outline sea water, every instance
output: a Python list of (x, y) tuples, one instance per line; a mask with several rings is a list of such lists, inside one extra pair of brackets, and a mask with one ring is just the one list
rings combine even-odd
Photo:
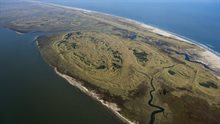
[[(56, 75), (51, 67), (46, 64), (41, 57), (34, 40), (36, 34), (32, 34), (30, 33), (21, 35), (6, 29), (0, 29), (0, 63), (1, 67), (0, 72), (0, 123), (3, 124), (80, 124), (116, 124), (120, 122), (109, 112), (96, 102), (89, 97), (82, 93), (77, 89), (68, 84), (68, 82)], [(63, 5), (98, 11), (103, 12), (136, 20), (186, 37), (206, 45), (216, 51), (220, 52), (220, 4), (219, 0), (202, 0), (202, 2), (198, 0), (194, 0), (183, 2), (177, 2), (173, 1), (165, 2), (161, 1), (137, 0), (92, 0), (40, 0), (44, 2), (51, 2)]]
[(38, 34), (31, 33), (23, 34), (18, 34), (14, 31), (6, 29), (0, 29), (0, 124), (119, 124), (119, 122), (111, 112), (110, 112), (94, 100), (80, 91), (76, 88), (71, 85), (66, 81), (60, 77), (54, 72), (53, 68), (48, 65), (42, 58), (37, 47), (35, 39)]
[(68, 6), (81, 8), (91, 10), (102, 12), (136, 20), (174, 33), (188, 38), (205, 45), (210, 48), (216, 51), (216, 52), (220, 52), (220, 0), (161, 0), (40, 0), (44, 2), (49, 2), (63, 5)]

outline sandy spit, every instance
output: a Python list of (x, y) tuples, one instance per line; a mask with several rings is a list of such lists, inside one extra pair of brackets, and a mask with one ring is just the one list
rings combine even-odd
[[(166, 37), (169, 37), (182, 41), (192, 44), (194, 44), (203, 49), (203, 51), (196, 50), (195, 52), (200, 56), (197, 61), (199, 61), (206, 64), (212, 68), (215, 69), (220, 70), (220, 54), (214, 51), (208, 47), (202, 44), (192, 40), (176, 34), (171, 32), (166, 31), (150, 25), (130, 19), (125, 18), (117, 16), (104, 13), (95, 11), (92, 11), (84, 9), (74, 7), (70, 7), (56, 4), (51, 3), (47, 3), (39, 2), (38, 3), (50, 6), (58, 7), (75, 10), (81, 11), (85, 13), (99, 13), (104, 15), (108, 15), (114, 17), (119, 18), (123, 21), (126, 21), (132, 23), (136, 25), (144, 28), (154, 33), (162, 35)], [(125, 122), (131, 124), (135, 124), (135, 122), (132, 122), (127, 119), (120, 114), (119, 112), (120, 110), (115, 103), (110, 103), (101, 99), (100, 99), (99, 95), (94, 92), (95, 91), (90, 91), (85, 87), (83, 86), (73, 78), (72, 77), (59, 73), (55, 68), (56, 73), (67, 80), (68, 82), (74, 86), (78, 87), (79, 89), (85, 93), (98, 101), (103, 105), (108, 108), (120, 118)]]
[(112, 103), (107, 101), (102, 100), (99, 95), (100, 94), (95, 93), (95, 91), (89, 90), (79, 82), (75, 79), (67, 75), (63, 74), (59, 72), (58, 71), (56, 68), (54, 68), (55, 72), (60, 76), (69, 82), (72, 86), (76, 87), (82, 91), (84, 93), (101, 103), (102, 105), (109, 109), (121, 120), (125, 123), (128, 124), (138, 124), (137, 122), (133, 122), (121, 115), (119, 112), (121, 110), (117, 105), (116, 103)]

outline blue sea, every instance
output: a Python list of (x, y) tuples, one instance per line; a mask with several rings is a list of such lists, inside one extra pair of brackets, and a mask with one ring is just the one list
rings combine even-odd
[(201, 43), (214, 50), (220, 53), (220, 0), (40, 0), (44, 2), (49, 2), (63, 5), (97, 11), (119, 16), (128, 18), (142, 22), (168, 31), (186, 37), (195, 41)]

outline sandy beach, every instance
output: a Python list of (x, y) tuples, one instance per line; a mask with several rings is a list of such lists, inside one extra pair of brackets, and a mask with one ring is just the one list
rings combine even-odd
[(174, 38), (178, 40), (186, 42), (192, 44), (194, 44), (199, 47), (203, 49), (202, 51), (200, 50), (198, 50), (194, 51), (194, 54), (200, 55), (199, 56), (196, 61), (198, 61), (204, 63), (214, 70), (220, 70), (220, 58), (218, 54), (218, 53), (215, 52), (206, 46), (202, 44), (200, 44), (196, 42), (191, 41), (180, 37), (174, 34), (151, 26), (143, 24), (142, 26), (147, 28), (153, 32), (157, 34), (158, 34), (168, 37)]
[[(198, 61), (206, 64), (211, 68), (214, 70), (220, 70), (220, 59), (219, 54), (208, 47), (204, 45), (186, 38), (185, 38), (174, 33), (163, 30), (137, 21), (113, 15), (107, 14), (100, 12), (92, 11), (84, 9), (77, 8), (54, 4), (48, 3), (45, 5), (51, 5), (55, 7), (60, 7), (62, 8), (75, 10), (82, 11), (86, 13), (97, 13), (110, 16), (117, 18), (120, 18), (122, 21), (130, 23), (143, 28), (157, 34), (162, 35), (166, 37), (170, 37), (178, 40), (181, 41), (196, 45), (197, 46), (202, 49), (198, 50), (196, 49), (193, 53), (197, 54), (196, 61)], [(120, 109), (117, 105), (118, 104), (108, 102), (101, 99), (98, 94), (95, 93), (95, 91), (91, 91), (82, 85), (82, 83), (78, 82), (73, 78), (67, 75), (61, 73), (57, 71), (56, 67), (55, 69), (55, 72), (60, 76), (65, 79), (72, 85), (80, 89), (80, 90), (99, 102), (104, 106), (109, 109), (119, 118), (124, 122), (130, 124), (134, 124), (137, 122), (133, 122), (129, 120), (123, 116), (119, 113)]]
[(81, 91), (94, 99), (99, 102), (104, 106), (112, 111), (119, 119), (125, 123), (130, 124), (138, 124), (135, 122), (133, 122), (129, 120), (120, 114), (119, 111), (121, 110), (117, 105), (117, 104), (105, 101), (100, 98), (99, 94), (95, 93), (95, 91), (91, 91), (87, 89), (87, 88), (82, 85), (82, 83), (75, 81), (77, 80), (67, 75), (63, 74), (59, 72), (58, 71), (56, 68), (54, 68), (55, 72), (60, 76), (69, 82), (72, 86), (76, 87), (81, 90)]
[[(195, 53), (199, 55), (198, 61), (199, 61), (206, 64), (211, 68), (214, 70), (220, 70), (220, 54), (211, 49), (207, 46), (192, 40), (179, 35), (171, 32), (166, 31), (150, 25), (130, 19), (121, 17), (114, 15), (109, 14), (95, 11), (91, 10), (89, 10), (73, 7), (69, 7), (67, 6), (50, 3), (46, 3), (46, 5), (47, 5), (64, 8), (66, 9), (70, 9), (80, 11), (82, 11), (86, 13), (96, 13), (105, 15), (121, 19), (123, 21), (131, 23), (146, 29), (154, 33), (165, 36), (165, 37), (169, 37), (182, 41), (198, 46), (198, 47), (203, 49), (203, 51), (195, 51)], [(41, 3), (40, 1), (39, 3)], [(44, 2), (43, 4), (45, 4)]]
[(217, 55), (207, 50), (206, 50), (202, 52), (200, 52), (201, 57), (197, 59), (199, 60), (197, 61), (201, 61), (208, 64), (208, 66), (209, 66), (214, 69), (220, 69), (220, 57)]

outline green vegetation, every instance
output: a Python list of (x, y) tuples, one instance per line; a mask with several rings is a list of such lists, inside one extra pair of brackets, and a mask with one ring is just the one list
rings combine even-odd
[[(207, 96), (200, 95), (200, 93), (204, 93), (210, 96), (212, 96), (220, 91), (218, 90), (205, 90), (199, 85), (216, 88), (218, 86), (206, 80), (212, 80), (216, 82), (220, 82), (217, 78), (200, 64), (191, 62), (185, 60), (177, 54), (175, 58), (174, 55), (168, 55), (152, 45), (141, 42), (132, 42), (125, 38), (114, 34), (92, 31), (79, 31), (77, 32), (72, 32), (71, 35), (65, 33), (47, 38), (39, 41), (40, 49), (42, 54), (48, 63), (58, 68), (60, 72), (67, 74), (79, 80), (83, 81), (88, 88), (95, 90), (100, 94), (104, 94), (103, 99), (117, 103), (122, 108), (121, 113), (130, 119), (143, 123), (147, 123), (149, 120), (150, 114), (154, 109), (148, 105), (150, 84), (150, 80), (153, 79), (158, 89), (161, 87), (163, 95), (170, 95), (171, 92), (176, 96), (183, 95), (195, 99), (195, 98), (202, 99), (205, 103)], [(172, 91), (163, 88), (162, 89), (163, 84), (172, 89)], [(191, 94), (193, 92), (192, 88), (196, 88), (199, 92)], [(207, 82), (204, 84), (198, 83), (200, 82)], [(211, 103), (216, 101), (207, 101)], [(190, 105), (185, 107), (191, 107)]]
[(170, 70), (168, 70), (168, 73), (172, 75), (175, 75), (176, 73), (174, 71)]
[(138, 52), (135, 48), (133, 51), (133, 54), (137, 57), (138, 61), (145, 62), (148, 60), (147, 57), (147, 53), (143, 52)]
[(217, 89), (218, 87), (215, 83), (208, 81), (206, 82), (199, 83), (200, 85), (205, 87), (208, 88), (212, 88)]
[(189, 54), (190, 58), (196, 61), (200, 54), (203, 50), (195, 45), (181, 41), (172, 37), (167, 37), (154, 33), (149, 29), (131, 21), (118, 17), (92, 12), (87, 12), (78, 10), (70, 9), (33, 2), (26, 2), (14, 5), (8, 4), (9, 8), (1, 8), (0, 24), (11, 29), (22, 32), (55, 32), (56, 34), (49, 36), (39, 37), (38, 40), (40, 52), (47, 63), (57, 68), (59, 72), (69, 75), (82, 82), (84, 86), (98, 93), (104, 100), (116, 103), (121, 109), (120, 113), (124, 116), (133, 121), (137, 121), (141, 124), (148, 123), (152, 112), (156, 109), (148, 104), (150, 97), (149, 93), (152, 89), (151, 80), (155, 90), (152, 104), (163, 107), (166, 110), (156, 116), (156, 123), (200, 123), (216, 123), (220, 122), (219, 118), (220, 104), (220, 81), (215, 74), (220, 74), (218, 69), (211, 70), (198, 63), (189, 61), (184, 59), (184, 53)]

